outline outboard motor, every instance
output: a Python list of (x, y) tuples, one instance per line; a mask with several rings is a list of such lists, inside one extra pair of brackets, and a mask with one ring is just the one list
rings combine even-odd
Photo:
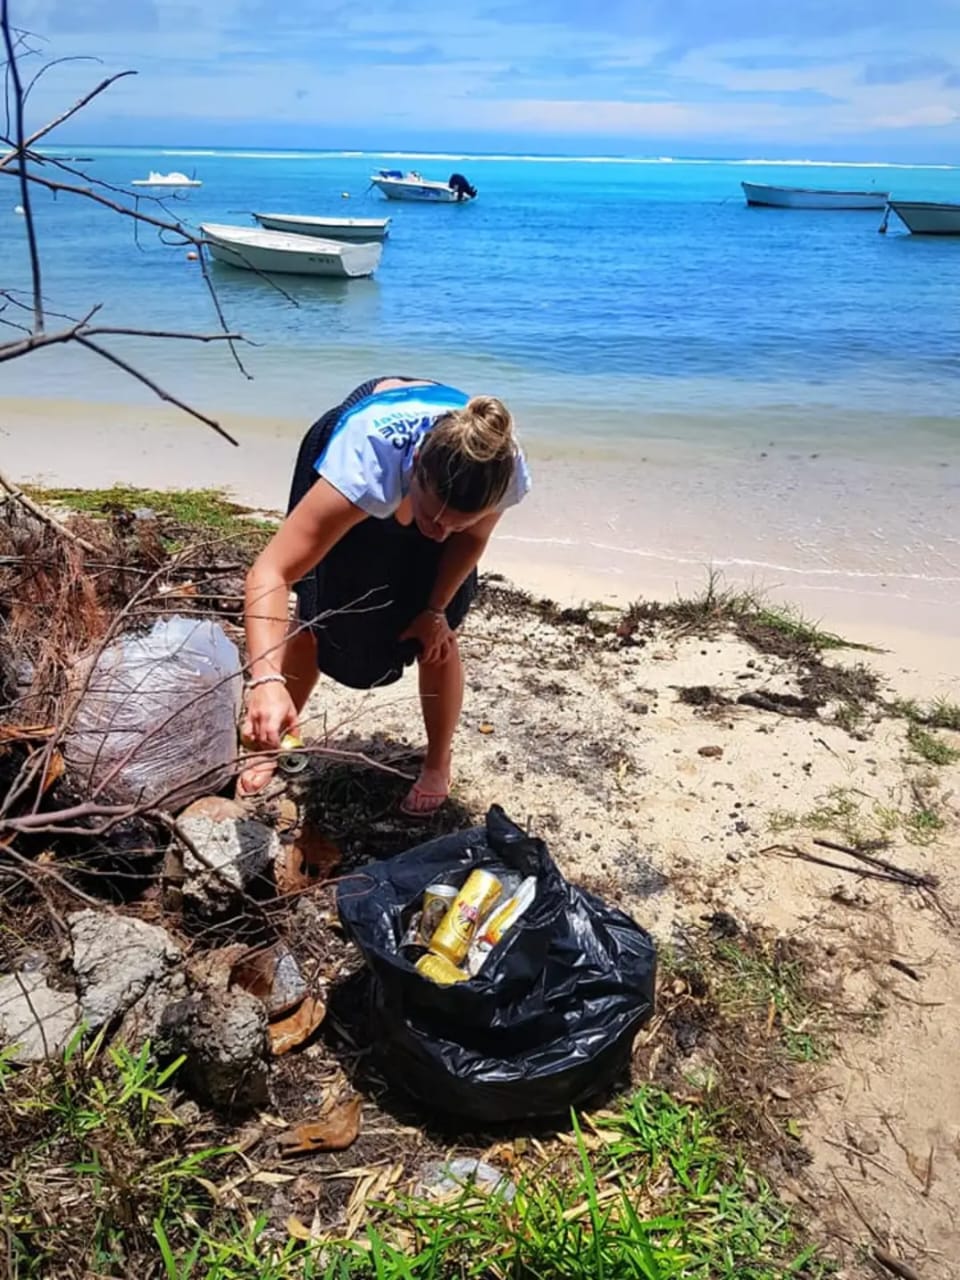
[(477, 189), (461, 174), (457, 173), (453, 173), (448, 180), (448, 185), (450, 189), (456, 193), (456, 198), (458, 202), (462, 201), (466, 199), (476, 197), (477, 193)]

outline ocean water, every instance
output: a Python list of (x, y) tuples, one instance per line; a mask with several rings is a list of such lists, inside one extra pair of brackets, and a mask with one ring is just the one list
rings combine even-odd
[[(956, 592), (957, 467), (960, 462), (960, 240), (911, 238), (892, 219), (888, 235), (877, 234), (882, 213), (747, 209), (739, 185), (745, 179), (806, 186), (875, 187), (901, 196), (960, 202), (960, 167), (850, 166), (743, 161), (215, 151), (89, 149), (91, 176), (122, 186), (151, 169), (193, 171), (205, 184), (164, 203), (180, 220), (251, 224), (250, 210), (392, 217), (391, 233), (376, 278), (349, 282), (282, 278), (283, 294), (255, 275), (213, 265), (217, 291), (230, 326), (251, 340), (243, 356), (253, 380), (239, 374), (222, 348), (116, 339), (119, 349), (180, 394), (209, 410), (307, 424), (353, 385), (375, 374), (411, 373), (501, 395), (514, 409), (534, 452), (568, 464), (570, 494), (590, 450), (630, 486), (619, 497), (616, 538), (605, 541), (580, 511), (577, 536), (598, 546), (700, 559), (713, 555), (795, 571), (888, 573)], [(195, 263), (150, 232), (84, 202), (37, 196), (37, 216), (49, 306), (75, 315), (99, 302), (104, 323), (213, 331), (216, 317)], [(56, 349), (0, 368), (0, 395), (140, 403), (149, 395), (87, 354)], [(390, 203), (368, 187), (369, 173), (380, 167), (416, 168), (431, 178), (463, 171), (480, 191), (469, 206)], [(8, 182), (0, 215), (0, 255), (5, 286), (27, 287), (27, 261), (15, 185)], [(523, 537), (563, 543), (569, 521), (551, 523), (545, 510)]]

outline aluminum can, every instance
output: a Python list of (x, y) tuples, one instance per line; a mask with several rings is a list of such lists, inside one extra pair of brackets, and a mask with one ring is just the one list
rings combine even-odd
[(457, 965), (465, 958), (479, 926), (502, 894), (501, 882), (490, 873), (481, 869), (475, 869), (469, 876), (431, 938), (430, 949)]
[(420, 958), (415, 965), (416, 970), (429, 980), (439, 985), (450, 985), (469, 980), (469, 975), (463, 970), (459, 968), (442, 955), (429, 953)]
[(429, 945), (430, 941), (444, 917), (458, 895), (458, 891), (455, 886), (437, 883), (430, 885), (424, 890), (419, 928), (419, 936), (424, 945)]
[(301, 739), (292, 734), (286, 734), (281, 741), (281, 753), (277, 759), (278, 768), (285, 774), (290, 775), (298, 774), (307, 768), (309, 764), (309, 756), (301, 751), (304, 745)]

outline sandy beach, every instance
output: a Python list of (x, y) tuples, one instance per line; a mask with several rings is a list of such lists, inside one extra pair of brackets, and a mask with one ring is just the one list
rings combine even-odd
[[(838, 463), (816, 460), (700, 457), (695, 450), (650, 441), (626, 454), (611, 444), (580, 447), (570, 440), (532, 436), (526, 443), (535, 478), (529, 499), (502, 522), (484, 563), (530, 589), (569, 604), (599, 600), (624, 605), (638, 598), (661, 599), (700, 591), (711, 568), (721, 571), (726, 585), (759, 591), (856, 640), (895, 651), (904, 666), (926, 669), (932, 684), (960, 679), (960, 570), (950, 558), (950, 507), (943, 509), (944, 549), (897, 523), (914, 517), (909, 489), (898, 490), (896, 470), (878, 466), (879, 481), (890, 489), (883, 545), (897, 550), (881, 564), (871, 549), (880, 543), (867, 523), (857, 524), (855, 505), (840, 493), (842, 473)], [(306, 422), (230, 413), (220, 419), (240, 443), (237, 448), (172, 407), (44, 399), (0, 398), (0, 452), (5, 470), (20, 481), (50, 486), (101, 487), (119, 483), (151, 488), (219, 488), (253, 508), (276, 511), (285, 505), (295, 453)]]
[[(960, 1243), (949, 1209), (960, 1199), (960, 1135), (956, 1113), (960, 886), (956, 856), (960, 826), (960, 731), (937, 729), (933, 749), (896, 702), (916, 698), (918, 716), (938, 701), (960, 705), (960, 610), (955, 589), (905, 579), (888, 594), (853, 563), (825, 590), (813, 574), (761, 574), (757, 566), (732, 564), (727, 539), (750, 513), (720, 510), (714, 493), (682, 513), (714, 556), (630, 555), (663, 537), (664, 494), (616, 489), (615, 460), (577, 457), (532, 443), (536, 496), (506, 522), (485, 563), (533, 595), (590, 608), (563, 614), (492, 582), (465, 626), (466, 704), (456, 743), (455, 802), (463, 821), (478, 821), (493, 802), (547, 841), (565, 874), (628, 911), (655, 935), (664, 957), (682, 957), (712, 919), (760, 948), (786, 948), (811, 995), (803, 1014), (777, 1015), (788, 1057), (775, 1056), (775, 1076), (731, 1077), (729, 1040), (742, 1034), (726, 1016), (676, 1019), (686, 988), (665, 963), (660, 1018), (638, 1042), (634, 1072), (681, 1094), (709, 1097), (711, 1080), (762, 1115), (772, 1137), (762, 1149), (778, 1191), (814, 1224), (849, 1278), (866, 1277), (857, 1250), (865, 1220), (900, 1256), (921, 1259), (927, 1280), (951, 1280)], [(276, 510), (285, 495), (298, 427), (231, 416), (239, 450), (172, 412), (59, 401), (0, 402), (3, 470), (18, 481), (68, 486), (218, 487), (258, 509)], [(322, 682), (300, 725), (307, 742), (347, 746), (409, 767), (422, 732), (413, 678), (361, 695)], [(726, 585), (766, 589), (852, 641), (879, 648), (813, 651), (788, 636), (743, 631), (730, 618), (686, 620), (652, 606), (633, 631), (620, 625), (625, 605), (702, 591), (710, 562), (723, 563)], [(939, 878), (935, 894), (872, 875), (869, 867), (834, 852), (817, 864), (822, 837), (855, 849), (880, 839), (892, 864)], [(636, 519), (625, 554), (605, 550), (603, 528), (617, 502)], [(360, 831), (357, 857), (371, 856), (382, 836), (374, 829)], [(385, 1117), (368, 1099), (365, 1123), (375, 1131)], [(855, 1197), (857, 1213), (835, 1189), (839, 1178)]]

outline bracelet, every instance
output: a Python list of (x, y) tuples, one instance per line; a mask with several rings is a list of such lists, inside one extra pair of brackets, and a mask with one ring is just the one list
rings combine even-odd
[(446, 610), (443, 608), (434, 608), (429, 606), (425, 608), (424, 612), (431, 614), (438, 618), (446, 619)]
[(246, 689), (250, 691), (259, 686), (272, 682), (279, 682), (286, 685), (287, 681), (287, 677), (278, 671), (260, 676), (250, 680), (246, 684)]

